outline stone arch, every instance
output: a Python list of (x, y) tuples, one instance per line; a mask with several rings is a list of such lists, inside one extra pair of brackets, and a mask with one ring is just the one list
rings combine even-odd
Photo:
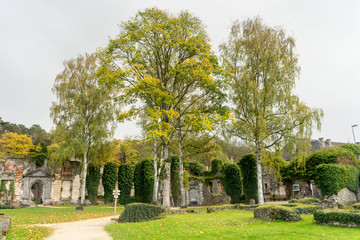
[[(44, 204), (50, 204), (51, 200), (51, 178), (50, 174), (48, 174), (40, 170), (36, 170), (38, 171), (31, 172), (23, 176), (23, 191), (21, 199), (21, 205), (30, 205), (33, 201), (32, 197), (35, 197), (36, 202), (38, 203), (42, 202)], [(35, 192), (38, 196), (33, 196)]]
[(37, 204), (42, 204), (44, 201), (44, 190), (46, 185), (45, 184), (42, 180), (35, 180), (31, 185), (30, 189), (31, 189), (30, 193), (32, 202), (36, 203)]

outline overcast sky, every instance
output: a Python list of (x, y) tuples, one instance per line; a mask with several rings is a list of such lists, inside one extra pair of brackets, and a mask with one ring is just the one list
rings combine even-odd
[[(108, 39), (116, 36), (119, 31), (118, 24), (129, 19), (138, 11), (148, 7), (155, 7), (172, 12), (183, 10), (189, 10), (197, 16), (205, 23), (215, 51), (220, 43), (226, 40), (231, 22), (236, 19), (244, 20), (259, 15), (269, 26), (280, 26), (296, 39), (296, 49), (300, 57), (301, 75), (297, 82), (296, 92), (308, 106), (322, 108), (325, 114), (321, 132), (314, 132), (313, 138), (325, 137), (334, 141), (353, 142), (351, 125), (360, 123), (360, 105), (359, 101), (360, 83), (360, 2), (356, 1), (302, 0), (304, 1), (274, 0), (190, 0), (141, 0), (112, 1), (68, 0), (11, 0), (2, 2), (0, 10), (0, 116), (6, 121), (24, 124), (29, 127), (33, 124), (39, 124), (48, 131), (53, 127), (49, 114), (50, 103), (55, 100), (51, 90), (56, 75), (63, 70), (63, 61), (87, 52), (92, 52), (108, 43)], [(139, 134), (139, 130), (134, 123), (118, 124), (117, 139)], [(356, 138), (360, 142), (360, 126), (354, 129)]]

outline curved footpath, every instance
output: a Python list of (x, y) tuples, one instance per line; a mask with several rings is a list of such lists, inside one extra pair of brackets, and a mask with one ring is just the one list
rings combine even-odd
[(92, 219), (85, 220), (73, 222), (58, 223), (52, 224), (36, 224), (36, 226), (40, 226), (49, 227), (53, 228), (54, 230), (53, 234), (44, 240), (63, 240), (67, 239), (86, 240), (99, 240), (97, 239), (106, 240), (112, 240), (112, 239), (103, 228), (108, 224), (116, 222), (110, 219), (114, 216), (110, 217), (107, 217)]

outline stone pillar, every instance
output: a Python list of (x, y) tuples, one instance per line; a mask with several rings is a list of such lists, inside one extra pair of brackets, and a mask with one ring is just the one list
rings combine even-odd
[(22, 161), (23, 160), (16, 160), (17, 165), (16, 163), (15, 178), (15, 189), (13, 203), (15, 206), (19, 206), (21, 201), (21, 197), (23, 193), (23, 177), (24, 165)]

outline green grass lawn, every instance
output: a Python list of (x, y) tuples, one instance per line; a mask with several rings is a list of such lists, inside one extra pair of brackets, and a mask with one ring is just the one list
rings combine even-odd
[(208, 214), (201, 210), (201, 214), (171, 215), (161, 219), (147, 222), (135, 223), (118, 223), (109, 225), (105, 228), (114, 239), (174, 239), (269, 239), (273, 240), (278, 239), (292, 239), (296, 240), (301, 239), (360, 239), (360, 229), (319, 225), (313, 222), (313, 215), (302, 215), (303, 221), (292, 223), (280, 221), (271, 222), (253, 218), (253, 212), (242, 210), (226, 210)]
[[(0, 213), (4, 213), (6, 216), (10, 216), (12, 219), (12, 225), (9, 233), (7, 237), (8, 240), (16, 239), (21, 240), (31, 239), (34, 240), (43, 239), (48, 236), (52, 233), (52, 229), (45, 227), (31, 226), (28, 224), (36, 224), (55, 223), (76, 221), (94, 218), (109, 216), (113, 215), (114, 211), (112, 207), (101, 205), (103, 206), (92, 206), (84, 207), (84, 211), (76, 211), (74, 206), (70, 206), (58, 208), (34, 207), (30, 208), (8, 209), (0, 209)], [(122, 208), (117, 208), (119, 209), (118, 213), (124, 209)]]

